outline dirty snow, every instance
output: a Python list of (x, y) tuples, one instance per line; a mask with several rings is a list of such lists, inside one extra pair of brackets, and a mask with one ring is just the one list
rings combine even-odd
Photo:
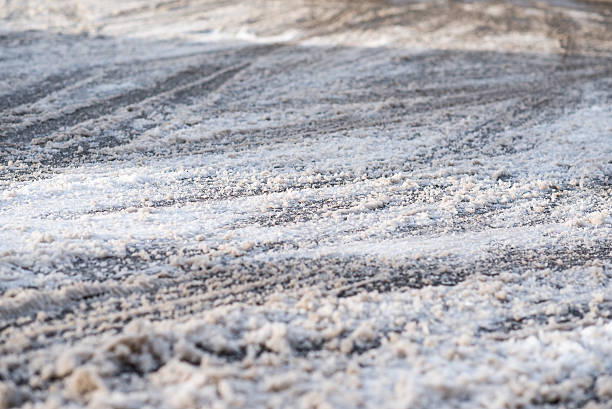
[(609, 2), (485, 2), (154, 1), (0, 1), (0, 408), (195, 408), (199, 407), (428, 408), (611, 407), (612, 397), (612, 15)]

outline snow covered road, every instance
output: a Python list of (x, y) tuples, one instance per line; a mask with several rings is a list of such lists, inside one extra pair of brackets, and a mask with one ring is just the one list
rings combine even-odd
[(213, 407), (418, 408), (612, 407), (612, 6), (610, 2), (545, 2), (526, 5), (511, 2), (245, 1), (37, 1), (0, 1), (0, 407), (181, 408)]

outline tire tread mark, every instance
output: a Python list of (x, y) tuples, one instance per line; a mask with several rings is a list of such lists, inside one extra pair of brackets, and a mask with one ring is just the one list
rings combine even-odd
[(12, 109), (25, 104), (33, 103), (50, 94), (64, 88), (68, 85), (85, 78), (89, 75), (90, 70), (80, 69), (64, 75), (58, 74), (53, 74), (48, 76), (41, 81), (30, 85), (26, 88), (7, 94), (0, 96), (0, 112)]
[[(120, 108), (153, 99), (158, 99), (166, 97), (166, 101), (174, 103), (179, 102), (202, 93), (209, 93), (217, 89), (239, 72), (252, 63), (248, 61), (225, 67), (220, 67), (216, 65), (201, 65), (185, 69), (156, 84), (152, 87), (136, 89), (101, 101), (90, 105), (81, 107), (70, 113), (66, 114), (18, 129), (11, 130), (0, 134), (0, 142), (28, 142), (35, 137), (46, 136), (63, 127), (70, 127), (86, 121), (108, 115)], [(246, 47), (243, 58), (254, 59), (262, 54), (267, 54), (277, 49), (278, 45), (264, 47)]]

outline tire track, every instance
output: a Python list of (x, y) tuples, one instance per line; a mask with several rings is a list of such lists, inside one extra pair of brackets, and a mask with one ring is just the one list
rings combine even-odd
[(19, 90), (13, 93), (2, 95), (0, 97), (0, 113), (7, 114), (3, 111), (11, 110), (19, 106), (32, 103), (52, 93), (60, 90), (75, 82), (85, 79), (90, 75), (90, 69), (82, 68), (66, 74), (53, 74), (34, 84), (30, 84), (27, 88)]
[[(10, 143), (23, 143), (31, 140), (49, 135), (61, 128), (67, 128), (75, 126), (84, 122), (106, 116), (128, 106), (142, 104), (157, 98), (162, 98), (164, 104), (187, 102), (189, 97), (202, 96), (213, 91), (218, 88), (251, 63), (247, 62), (237, 64), (236, 66), (224, 67), (202, 64), (186, 68), (147, 88), (136, 89), (87, 106), (77, 108), (72, 112), (18, 129), (14, 126), (9, 130), (4, 132), (4, 141)], [(276, 46), (247, 48), (243, 54), (243, 58), (252, 58), (273, 51)], [(46, 91), (39, 89), (30, 96), (37, 97), (44, 93), (48, 94), (62, 88), (65, 83), (61, 83)]]
[[(22, 143), (27, 142), (36, 137), (46, 136), (63, 127), (71, 127), (86, 121), (109, 115), (118, 110), (127, 106), (140, 103), (150, 98), (170, 92), (174, 89), (189, 81), (198, 82), (193, 79), (203, 77), (207, 78), (215, 73), (219, 69), (216, 67), (204, 67), (202, 72), (194, 73), (192, 69), (185, 70), (174, 75), (152, 87), (134, 90), (88, 106), (78, 108), (73, 112), (26, 127), (22, 129), (15, 130), (5, 133), (5, 138), (12, 143)], [(217, 84), (215, 78), (207, 79), (213, 84)], [(222, 71), (221, 78), (227, 78)]]
[[(581, 266), (590, 258), (605, 257), (611, 242), (605, 242), (596, 247), (575, 246), (570, 250), (562, 247), (521, 249), (509, 248), (492, 249), (488, 258), (466, 264), (462, 259), (436, 258), (419, 261), (389, 262), (382, 259), (329, 257), (298, 260), (293, 259), (271, 262), (248, 262), (244, 259), (238, 262), (223, 265), (212, 264), (201, 272), (171, 278), (139, 277), (130, 282), (80, 283), (58, 290), (32, 293), (13, 302), (6, 298), (0, 305), (0, 353), (7, 353), (15, 348), (9, 341), (15, 328), (11, 323), (19, 320), (19, 331), (28, 333), (31, 340), (30, 346), (19, 350), (24, 354), (47, 347), (58, 341), (72, 343), (83, 337), (98, 336), (118, 329), (135, 319), (144, 318), (152, 320), (175, 320), (220, 306), (238, 302), (260, 304), (281, 288), (284, 294), (298, 293), (311, 286), (338, 297), (348, 297), (364, 291), (382, 293), (410, 288), (418, 289), (430, 286), (453, 286), (474, 275), (498, 275), (505, 272), (521, 275), (520, 260), (530, 259), (533, 266), (540, 270), (550, 269), (560, 271), (576, 266)], [(83, 320), (78, 326), (83, 329), (78, 334), (74, 333), (75, 324)], [(36, 315), (40, 311), (45, 311), (44, 316)], [(72, 333), (67, 339), (63, 335)]]

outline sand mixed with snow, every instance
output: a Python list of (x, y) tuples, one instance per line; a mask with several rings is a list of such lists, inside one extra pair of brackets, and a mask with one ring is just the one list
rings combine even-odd
[(0, 408), (532, 408), (612, 408), (612, 3), (598, 2), (315, 1), (0, 0)]

